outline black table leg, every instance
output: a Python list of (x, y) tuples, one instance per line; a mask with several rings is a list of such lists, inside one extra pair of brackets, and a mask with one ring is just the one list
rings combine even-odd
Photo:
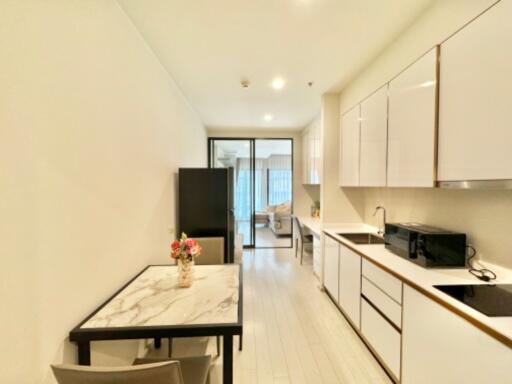
[(161, 347), (161, 338), (154, 338), (154, 345), (155, 349), (160, 349)]
[(78, 342), (78, 364), (81, 365), (90, 365), (91, 363), (90, 348), (90, 343), (89, 341), (85, 341), (83, 342)]
[(223, 384), (233, 384), (233, 335), (224, 335), (223, 338)]

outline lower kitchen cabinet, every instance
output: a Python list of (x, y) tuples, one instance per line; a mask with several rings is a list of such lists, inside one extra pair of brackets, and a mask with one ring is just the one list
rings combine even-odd
[(381, 288), (370, 281), (366, 277), (362, 277), (361, 294), (370, 302), (376, 306), (387, 319), (393, 323), (396, 327), (401, 328), (402, 314), (402, 306), (394, 300)]
[(405, 283), (398, 277), (334, 239), (325, 234), (324, 244), (323, 284), (329, 294), (352, 324), (358, 333), (396, 382), (404, 384), (479, 384), (484, 383), (503, 384), (512, 382), (512, 349), (482, 330), (462, 316), (455, 313)]
[(479, 384), (484, 383), (501, 384), (510, 383), (512, 379), (512, 354), (510, 348), (485, 333), (461, 317), (455, 314), (409, 286), (404, 285), (403, 322), (403, 357), (402, 384), (429, 384), (433, 383), (452, 384)]
[(333, 299), (338, 303), (339, 297), (339, 243), (335, 240), (328, 236), (325, 236), (324, 245), (324, 266), (323, 264), (324, 272), (323, 282), (325, 288)]
[(339, 247), (339, 305), (352, 322), (356, 328), (360, 329), (360, 310), (361, 278), (361, 256), (344, 246), (340, 244)]
[(363, 297), (361, 300), (361, 333), (379, 357), (381, 361), (398, 380), (400, 379), (401, 353), (401, 335), (399, 331), (392, 326), (390, 322), (381, 315), (376, 308), (372, 305)]

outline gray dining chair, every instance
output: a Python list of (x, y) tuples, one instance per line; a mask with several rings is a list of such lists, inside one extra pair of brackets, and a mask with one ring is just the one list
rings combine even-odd
[[(202, 248), (201, 255), (195, 259), (195, 265), (213, 265), (224, 264), (224, 237), (194, 237), (194, 238)], [(169, 358), (172, 357), (173, 343), (173, 339), (169, 337), (168, 341), (169, 345), (169, 350), (168, 354)], [(217, 356), (221, 355), (220, 354), (220, 336), (216, 336), (216, 342)]]
[(202, 254), (194, 261), (198, 265), (209, 265), (224, 264), (224, 237), (202, 237), (200, 238), (194, 238), (202, 248)]
[(294, 215), (294, 220), (296, 224), (297, 231), (299, 236), (295, 236), (295, 256), (296, 258), (299, 248), (299, 239), (300, 241), (300, 265), (303, 261), (304, 252), (305, 248), (311, 249), (313, 245), (313, 236), (306, 234), (304, 229), (297, 216)]
[(133, 366), (119, 367), (104, 367), (72, 365), (52, 365), (52, 370), (56, 379), (59, 384), (114, 384), (118, 383), (129, 384), (207, 384), (209, 379), (210, 356), (202, 356), (171, 360), (155, 359), (136, 359)]

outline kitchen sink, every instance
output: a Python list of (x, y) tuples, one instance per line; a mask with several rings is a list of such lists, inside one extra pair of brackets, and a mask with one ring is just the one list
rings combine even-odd
[(338, 235), (356, 244), (384, 244), (385, 242), (383, 238), (371, 233), (338, 233)]

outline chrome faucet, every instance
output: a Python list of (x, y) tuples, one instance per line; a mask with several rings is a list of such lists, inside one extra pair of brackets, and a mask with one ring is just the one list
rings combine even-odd
[(377, 206), (374, 211), (373, 216), (375, 217), (378, 211), (381, 210), (383, 211), (383, 223), (382, 227), (379, 228), (377, 234), (382, 236), (385, 232), (386, 216), (386, 209), (382, 206)]

